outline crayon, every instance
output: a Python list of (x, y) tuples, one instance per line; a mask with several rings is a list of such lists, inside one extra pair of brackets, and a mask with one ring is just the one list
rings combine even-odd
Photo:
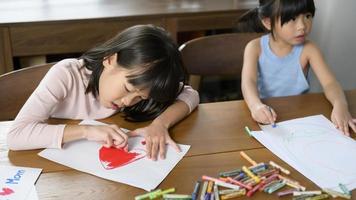
[(278, 169), (283, 173), (284, 173), (288, 175), (290, 174), (290, 171), (284, 168), (272, 161), (270, 161), (269, 164), (274, 167)]
[(326, 188), (322, 189), (322, 190), (332, 196), (339, 197), (346, 199), (351, 199), (351, 195), (349, 195), (339, 192), (329, 189)]
[(318, 195), (322, 194), (322, 192), (318, 190), (315, 191), (297, 191), (293, 192), (293, 196), (310, 195)]
[(149, 199), (155, 199), (159, 197), (164, 195), (165, 194), (171, 193), (175, 192), (175, 188), (170, 188), (162, 191), (158, 191), (160, 192), (154, 193), (149, 195)]
[(280, 189), (285, 186), (285, 183), (283, 182), (279, 182), (275, 184), (274, 184), (267, 188), (267, 193), (271, 194), (272, 193)]
[(193, 199), (191, 197), (191, 195), (179, 194), (164, 194), (163, 197), (166, 200), (189, 200)]
[(254, 166), (257, 165), (257, 163), (243, 151), (240, 151), (240, 155), (250, 163), (252, 163), (250, 164)]
[(329, 198), (329, 195), (327, 194), (320, 194), (322, 195), (318, 195), (313, 197), (309, 197), (304, 200), (320, 200)]
[(192, 196), (192, 200), (196, 200), (198, 196), (200, 186), (201, 182), (199, 181), (198, 180), (195, 184), (193, 192), (191, 196)]
[(294, 191), (297, 191), (294, 189), (287, 189), (289, 190), (285, 190), (277, 193), (277, 196), (280, 197), (287, 196), (288, 195), (292, 195)]
[(246, 125), (244, 129), (245, 131), (248, 135), (250, 137), (252, 137), (252, 134), (250, 130)]
[(260, 182), (260, 178), (255, 175), (245, 166), (243, 166), (242, 169), (248, 176), (255, 180), (256, 183), (259, 183)]
[(220, 200), (219, 191), (218, 186), (216, 185), (214, 185), (214, 190), (213, 188), (214, 192), (214, 196), (215, 200)]
[(161, 192), (161, 189), (156, 189), (158, 190), (155, 190), (151, 192), (136, 196), (135, 199), (136, 200), (142, 200), (148, 198), (149, 198), (150, 195)]
[(243, 183), (233, 179), (229, 177), (227, 179), (232, 183), (245, 188), (249, 190), (253, 189), (252, 188), (251, 186), (244, 184)]
[(208, 184), (208, 181), (204, 181), (203, 184), (200, 196), (200, 200), (204, 200), (205, 198), (205, 196)]
[(240, 190), (236, 192), (224, 195), (221, 196), (221, 198), (222, 200), (229, 199), (242, 196), (246, 194), (246, 190), (245, 189), (241, 189), (243, 190)]

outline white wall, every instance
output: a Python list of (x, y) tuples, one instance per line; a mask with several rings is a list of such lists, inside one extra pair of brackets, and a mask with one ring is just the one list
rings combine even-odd
[[(313, 27), (310, 39), (318, 44), (325, 57), (326, 61), (331, 68), (339, 82), (345, 90), (356, 88), (356, 12), (354, 11), (356, 7), (356, 0), (315, 0), (316, 14), (313, 23)], [(315, 76), (311, 76), (311, 92), (317, 92), (321, 91), (321, 86)]]

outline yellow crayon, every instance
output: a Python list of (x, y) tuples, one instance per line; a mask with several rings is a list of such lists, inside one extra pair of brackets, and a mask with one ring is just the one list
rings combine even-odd
[(250, 177), (257, 183), (258, 183), (262, 180), (257, 176), (255, 175), (245, 166), (243, 166), (242, 169), (246, 174)]

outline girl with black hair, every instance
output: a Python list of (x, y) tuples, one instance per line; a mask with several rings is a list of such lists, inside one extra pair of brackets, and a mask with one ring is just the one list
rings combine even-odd
[(274, 124), (278, 114), (272, 108), (262, 103), (261, 99), (265, 98), (281, 96), (298, 95), (309, 91), (308, 73), (310, 66), (319, 80), (324, 90), (325, 95), (333, 107), (331, 115), (331, 119), (335, 126), (342, 131), (345, 135), (349, 135), (349, 126), (356, 133), (355, 119), (353, 120), (348, 110), (348, 106), (345, 96), (341, 87), (330, 70), (324, 59), (320, 50), (314, 43), (306, 39), (312, 28), (312, 23), (315, 12), (314, 0), (259, 0), (260, 4), (258, 8), (253, 9), (241, 17), (238, 24), (239, 31), (268, 33), (261, 37), (251, 41), (246, 45), (244, 56), (244, 62), (242, 72), (242, 90), (244, 98), (251, 112), (253, 119), (260, 123), (269, 124)]
[(158, 155), (164, 160), (167, 143), (180, 152), (179, 146), (170, 138), (168, 129), (189, 114), (199, 103), (198, 93), (189, 86), (185, 85), (186, 74), (182, 62), (180, 53), (175, 43), (163, 29), (152, 25), (137, 25), (123, 31), (107, 42), (86, 52), (78, 59), (66, 59), (59, 62), (51, 68), (39, 85), (27, 101), (17, 116), (8, 134), (8, 145), (11, 150), (18, 150), (44, 148), (61, 148), (61, 144), (80, 139), (85, 139), (103, 143), (105, 147), (127, 148), (127, 141), (128, 137), (117, 125), (99, 126), (77, 125), (50, 125), (45, 122), (48, 118), (85, 119), (103, 119), (120, 112), (129, 120), (137, 121), (154, 120), (148, 126), (131, 131), (129, 136), (140, 135), (145, 137), (148, 158), (156, 160)]

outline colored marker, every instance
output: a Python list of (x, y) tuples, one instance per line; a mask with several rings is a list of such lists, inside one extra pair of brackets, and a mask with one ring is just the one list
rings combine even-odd
[(250, 157), (243, 151), (240, 151), (240, 155), (250, 163), (252, 163), (250, 164), (254, 166), (257, 165), (257, 162), (255, 161)]
[(274, 167), (278, 169), (282, 172), (288, 175), (290, 174), (290, 171), (284, 168), (272, 161), (270, 161), (269, 164)]
[(199, 181), (198, 180), (195, 184), (193, 193), (192, 194), (192, 200), (196, 200), (198, 196), (200, 186), (201, 182)]
[(247, 134), (251, 137), (252, 137), (252, 134), (250, 130), (246, 125), (245, 128), (244, 128)]

